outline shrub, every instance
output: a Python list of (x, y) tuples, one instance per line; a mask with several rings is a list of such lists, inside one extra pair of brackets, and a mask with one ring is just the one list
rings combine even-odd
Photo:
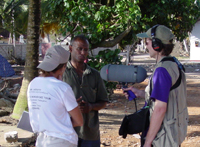
[[(94, 57), (89, 57), (88, 60), (88, 65), (94, 68), (99, 71), (100, 71), (102, 67), (108, 64), (122, 64), (121, 60), (122, 58), (122, 57), (118, 55), (121, 51), (120, 49), (117, 49), (113, 51), (114, 50), (107, 49), (102, 51), (101, 51)], [(104, 81), (109, 97), (113, 94), (113, 90), (116, 89), (117, 82), (108, 82), (104, 80)]]

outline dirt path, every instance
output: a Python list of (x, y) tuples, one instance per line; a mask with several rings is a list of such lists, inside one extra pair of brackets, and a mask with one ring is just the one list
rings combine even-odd
[[(139, 136), (138, 134), (132, 135), (128, 135), (126, 139), (124, 139), (120, 136), (118, 134), (119, 128), (122, 120), (125, 114), (125, 104), (127, 101), (124, 96), (122, 92), (122, 90), (115, 90), (115, 92), (110, 99), (110, 103), (108, 103), (107, 107), (104, 109), (100, 111), (100, 123), (101, 139), (101, 143), (102, 141), (101, 147), (140, 147), (140, 141)], [(185, 70), (188, 72), (194, 72), (192, 73), (186, 73), (187, 77), (187, 99), (189, 114), (189, 120), (188, 131), (187, 136), (181, 147), (200, 147), (200, 87), (200, 75), (199, 68), (200, 70), (200, 65), (196, 66), (197, 65), (188, 65), (187, 69)], [(2, 116), (4, 117), (0, 117), (0, 123), (5, 125), (7, 126), (11, 126), (16, 125), (18, 121), (13, 119), (9, 116)], [(128, 108), (127, 112), (128, 114), (134, 112), (135, 112), (134, 102), (132, 102), (134, 101), (128, 102), (127, 108)], [(145, 81), (139, 84), (135, 84), (134, 87), (136, 87), (140, 89), (144, 89), (146, 86), (148, 81), (146, 79)], [(144, 100), (142, 99), (137, 99), (137, 106), (139, 110), (144, 104)], [(198, 71), (198, 74), (197, 72), (195, 73), (194, 71)], [(148, 67), (152, 67), (150, 66), (148, 65)], [(147, 71), (151, 71), (150, 69)], [(3, 109), (5, 108), (0, 108)]]
[[(122, 90), (115, 90), (115, 94), (111, 97), (110, 101), (112, 101), (107, 105), (106, 109), (101, 110), (100, 113), (100, 120), (101, 140), (102, 144), (101, 147), (107, 146), (114, 147), (140, 147), (140, 141), (139, 136), (138, 134), (132, 135), (128, 135), (126, 139), (123, 139), (120, 135), (119, 137), (118, 132), (120, 125), (125, 113), (124, 110), (125, 104), (127, 101), (123, 95)], [(189, 120), (188, 131), (187, 136), (184, 142), (182, 143), (181, 147), (200, 147), (200, 87), (200, 73), (196, 74), (196, 73), (187, 74), (187, 99), (189, 115)], [(135, 112), (134, 103), (134, 102), (130, 101), (132, 102), (128, 102), (127, 109), (128, 107), (128, 111), (127, 113)], [(143, 81), (145, 82), (138, 84), (136, 84), (133, 86), (141, 89), (144, 89), (147, 83), (147, 81)], [(137, 99), (138, 109), (142, 107), (144, 103), (143, 99)]]

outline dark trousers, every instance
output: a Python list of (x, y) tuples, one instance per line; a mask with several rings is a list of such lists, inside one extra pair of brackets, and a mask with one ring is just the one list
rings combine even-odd
[(80, 138), (78, 140), (78, 147), (100, 147), (100, 140), (84, 140)]

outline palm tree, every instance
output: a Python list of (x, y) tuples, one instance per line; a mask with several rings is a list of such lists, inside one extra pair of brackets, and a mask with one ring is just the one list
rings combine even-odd
[(38, 71), (36, 67), (37, 67), (38, 63), (38, 56), (39, 50), (38, 52), (39, 45), (39, 41), (40, 17), (40, 8), (41, 0), (29, 0), (29, 14), (28, 21), (27, 38), (26, 57), (24, 75), (21, 88), (12, 114), (12, 117), (16, 119), (19, 119), (24, 110), (28, 111), (27, 102), (27, 89), (30, 82), (34, 77), (38, 76)]
[(6, 30), (10, 32), (12, 35), (12, 37), (14, 33), (17, 37), (21, 34), (25, 34), (27, 29), (28, 11), (28, 1), (26, 0), (1, 0), (0, 7), (0, 31), (2, 30)]

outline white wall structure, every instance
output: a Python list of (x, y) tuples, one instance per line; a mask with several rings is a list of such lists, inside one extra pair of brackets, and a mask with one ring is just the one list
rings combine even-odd
[(190, 60), (200, 60), (200, 21), (198, 21), (194, 26), (190, 36)]
[[(14, 59), (11, 57), (14, 56), (15, 58), (19, 58), (23, 60), (27, 59), (26, 58), (26, 44), (18, 44), (14, 47), (13, 45), (4, 44), (0, 44), (0, 54), (5, 58), (8, 60)], [(68, 46), (66, 45), (60, 45), (67, 50), (69, 50)], [(40, 43), (40, 48), (42, 44), (43, 43)]]
[(8, 60), (14, 59), (12, 57), (12, 56), (16, 58), (21, 58), (19, 59), (25, 60), (26, 56), (26, 44), (16, 45), (15, 47), (12, 45), (5, 44), (1, 44), (0, 47), (0, 54), (5, 58)]
[(119, 48), (118, 44), (112, 47), (99, 47), (92, 50), (92, 55), (90, 51), (89, 53), (90, 57), (91, 55), (95, 56), (98, 55), (99, 51), (102, 51), (106, 49), (114, 50)]

